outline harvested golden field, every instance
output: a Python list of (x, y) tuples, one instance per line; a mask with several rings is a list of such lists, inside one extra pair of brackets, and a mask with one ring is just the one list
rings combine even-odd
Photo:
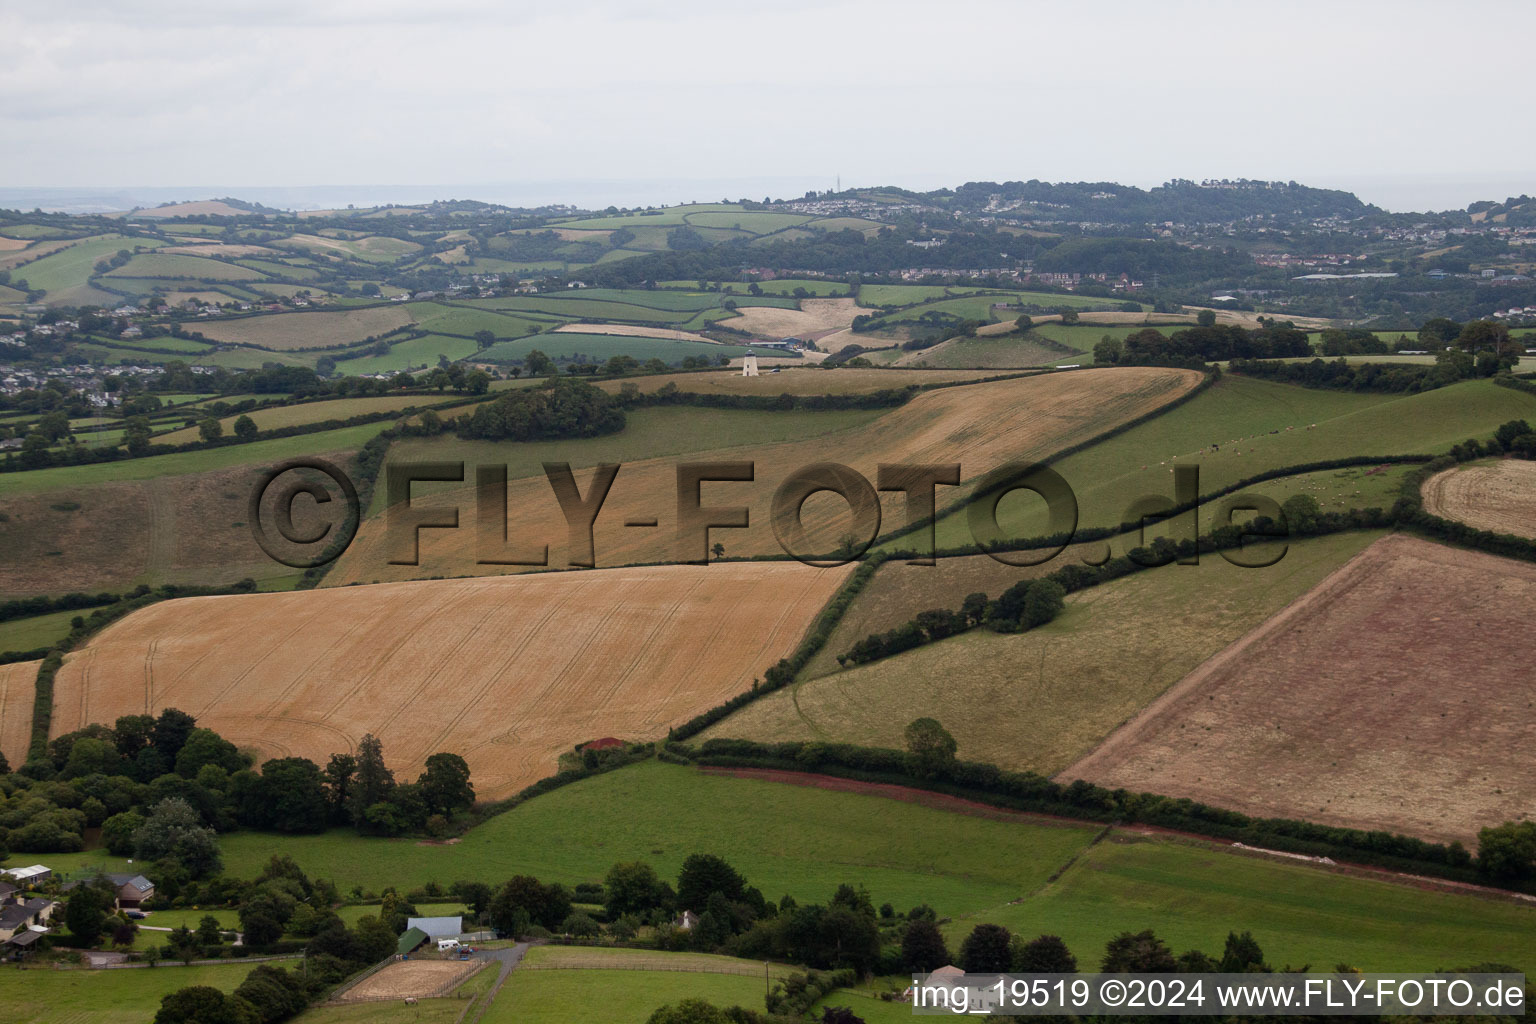
[(35, 682), (41, 661), (29, 661), (0, 665), (0, 751), (14, 771), (26, 761), (31, 738), (34, 702)]
[(257, 748), (263, 756), (304, 756), (323, 764), (331, 753), (351, 750), (368, 731), (381, 737), (390, 767), (413, 778), (429, 754), (450, 750), (468, 759), (481, 798), (502, 798), (555, 771), (558, 754), (592, 738), (655, 739), (677, 724), (747, 689), (770, 665), (790, 653), (848, 571), (776, 563), (658, 567), (423, 582), (315, 591), (185, 599), (153, 605), (115, 624), (67, 659), (55, 682), (54, 732), (151, 708), (178, 707), (243, 747)]
[(189, 241), (188, 243), (159, 248), (157, 252), (164, 254), (178, 254), (216, 257), (228, 259), (274, 255), (277, 251), (262, 245), (225, 243), (209, 240), (200, 242)]
[(1521, 642), (1536, 612), (1536, 566), (1395, 534), (1380, 540), (1294, 603), (1191, 674), (1096, 750), (1059, 776), (1194, 799), (1256, 815), (1294, 818), (1368, 830), (1383, 830), (1474, 845), (1478, 828), (1529, 817), (1536, 802), (1536, 762), (1529, 755), (1536, 722), (1529, 654)]
[(369, 337), (381, 335), (414, 322), (409, 312), (397, 305), (371, 307), (338, 312), (288, 312), (198, 323), (195, 329), (209, 339), (223, 343), (248, 345), (278, 351), (328, 347), (361, 341)]
[(1480, 529), (1536, 539), (1536, 462), (1516, 459), (1502, 459), (1498, 461), (1450, 468), (1433, 476), (1423, 486), (1425, 510), (1442, 517), (1461, 521)]
[(150, 209), (142, 209), (117, 215), (136, 218), (166, 218), (200, 216), (245, 216), (249, 211), (218, 200), (177, 203)]
[[(753, 462), (754, 481), (703, 484), (702, 504), (748, 507), (749, 528), (713, 530), (709, 541), (722, 543), (730, 556), (781, 553), (769, 512), (778, 485), (808, 465), (831, 460), (848, 465), (874, 482), (878, 463), (961, 463), (962, 480), (973, 481), (1004, 463), (1035, 460), (1170, 402), (1200, 382), (1198, 372), (1159, 368), (1118, 368), (1043, 375), (942, 389), (923, 394), (861, 426), (819, 438), (772, 443), (733, 445), (730, 437), (719, 438), (719, 446), (678, 459), (655, 458), (623, 464), (594, 527), (597, 566), (680, 561), (675, 528), (678, 464), (724, 459)], [(326, 577), (326, 585), (517, 570), (515, 566), (477, 565), (475, 528), (420, 531), (420, 565), (390, 565), (384, 514), (366, 520), (352, 546)], [(548, 481), (542, 476), (511, 480), (507, 506), (515, 540), (525, 545), (548, 544), (551, 567), (567, 566), (566, 529)], [(802, 551), (831, 551), (848, 528), (848, 503), (824, 492), (805, 501), (803, 519), (810, 542)], [(464, 525), (472, 526), (476, 502), (471, 468), (466, 487), (432, 494), (422, 505), (458, 505)], [(906, 521), (902, 496), (891, 493), (884, 498), (886, 530)], [(939, 488), (941, 506), (961, 497), (958, 488)], [(645, 518), (656, 523), (649, 528), (625, 527), (626, 520)], [(593, 473), (578, 472), (578, 484), (586, 494)], [(832, 376), (848, 371), (814, 371)]]
[(648, 327), (630, 324), (592, 323), (573, 323), (554, 328), (554, 332), (645, 337), (699, 342), (709, 344), (720, 344), (716, 340), (697, 333), (673, 329)]
[(394, 962), (360, 982), (337, 997), (337, 1001), (345, 1003), (400, 1000), (407, 997), (424, 998), (444, 994), (487, 965), (486, 961), (437, 960), (416, 958)]
[(898, 370), (859, 368), (840, 368), (828, 371), (802, 365), (775, 373), (760, 374), (756, 377), (744, 377), (739, 370), (729, 370), (666, 374), (600, 382), (597, 386), (615, 392), (627, 383), (633, 383), (645, 394), (673, 383), (679, 391), (691, 393), (759, 395), (775, 396), (785, 394), (803, 396), (863, 394), (889, 389), (901, 389), (909, 386), (972, 380), (996, 374), (983, 370)]
[(810, 339), (849, 328), (855, 316), (876, 311), (857, 306), (857, 300), (850, 298), (806, 299), (801, 301), (799, 309), (758, 306), (741, 307), (738, 311), (739, 316), (723, 321), (726, 326), (773, 339), (784, 337), (797, 337)]
[[(1048, 625), (1013, 636), (980, 629), (875, 662), (793, 685), (752, 703), (706, 731), (701, 738), (742, 737), (766, 741), (800, 739), (902, 748), (904, 726), (919, 716), (936, 717), (958, 740), (960, 757), (1049, 775), (1075, 762), (1187, 674), (1305, 592), (1379, 535), (1362, 533), (1335, 535), (1292, 545), (1280, 563), (1265, 569), (1241, 569), (1214, 555), (1195, 565), (1157, 568), (1069, 595), (1066, 612)], [(901, 585), (926, 592), (929, 566), (887, 565)], [(1016, 569), (1018, 580), (1039, 571)], [(1165, 791), (1144, 781), (1139, 788)]]
[(13, 252), (23, 250), (31, 243), (30, 240), (18, 239), (0, 236), (0, 252)]

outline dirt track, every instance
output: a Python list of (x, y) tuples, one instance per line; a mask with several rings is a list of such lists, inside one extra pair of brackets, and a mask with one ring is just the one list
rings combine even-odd
[(1177, 684), (1091, 754), (1056, 776), (1198, 800), (1260, 816), (1298, 818), (1354, 828), (1385, 830), (1474, 845), (1479, 827), (1530, 816), (1536, 796), (1536, 764), (1529, 755), (1536, 725), (1528, 656), (1521, 641), (1536, 610), (1536, 566), (1394, 534), (1376, 543), (1286, 609)]

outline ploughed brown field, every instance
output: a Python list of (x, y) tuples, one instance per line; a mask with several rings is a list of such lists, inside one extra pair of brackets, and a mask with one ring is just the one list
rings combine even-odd
[(1424, 483), (1423, 491), (1426, 510), (1440, 516), (1462, 521), (1476, 528), (1536, 539), (1536, 462), (1517, 459), (1503, 459), (1499, 461), (1452, 468), (1436, 474)]
[(1536, 803), (1536, 762), (1530, 757), (1536, 722), (1529, 653), (1522, 641), (1536, 612), (1536, 566), (1395, 534), (1380, 540), (1280, 613), (1189, 675), (1093, 752), (1057, 776), (1193, 799), (1251, 814), (1474, 843), (1479, 828), (1528, 817)]
[[(743, 506), (749, 510), (749, 528), (711, 530), (710, 543), (720, 542), (731, 557), (782, 553), (770, 516), (774, 491), (796, 472), (813, 463), (836, 462), (852, 467), (874, 485), (878, 464), (960, 463), (962, 480), (971, 482), (1006, 463), (1034, 461), (1161, 407), (1196, 386), (1202, 378), (1195, 371), (1141, 367), (1073, 371), (928, 391), (861, 427), (804, 441), (732, 446), (730, 437), (719, 437), (719, 446), (681, 458), (653, 459), (623, 464), (594, 525), (597, 566), (689, 560), (697, 552), (680, 553), (676, 527), (678, 467), (682, 462), (752, 461), (756, 477), (750, 482), (704, 483), (700, 496), (704, 507)], [(474, 467), (467, 466), (465, 486), (427, 495), (412, 504), (424, 507), (459, 507), (460, 528), (420, 530), (418, 565), (391, 564), (385, 513), (369, 519), (325, 580), (325, 585), (521, 571), (517, 566), (478, 564)], [(507, 531), (514, 558), (547, 545), (550, 568), (569, 565), (567, 528), (549, 482), (541, 476), (509, 481)], [(800, 552), (832, 552), (851, 527), (847, 502), (823, 492), (805, 502), (802, 519), (809, 539)], [(903, 496), (891, 492), (884, 497), (883, 533), (906, 522)], [(961, 488), (939, 487), (936, 495), (940, 509), (960, 498)], [(589, 491), (594, 471), (581, 469), (574, 475), (583, 495)], [(626, 521), (655, 519), (653, 527), (629, 527)]]
[(41, 663), (37, 660), (0, 665), (0, 750), (14, 770), (26, 761), (31, 737), (36, 676)]
[(56, 677), (52, 728), (55, 735), (124, 715), (177, 707), (239, 745), (267, 757), (302, 756), (323, 764), (332, 753), (351, 751), (366, 732), (380, 736), (391, 769), (413, 779), (428, 755), (445, 750), (466, 757), (480, 798), (502, 798), (555, 771), (557, 756), (579, 742), (602, 737), (644, 741), (748, 688), (768, 667), (791, 652), (848, 571), (782, 563), (638, 568), (528, 576), (431, 581), (319, 591), (178, 599), (152, 605), (113, 625), (68, 659)]

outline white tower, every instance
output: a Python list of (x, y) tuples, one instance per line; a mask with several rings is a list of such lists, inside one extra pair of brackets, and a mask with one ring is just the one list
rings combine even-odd
[(758, 364), (755, 354), (749, 349), (744, 358), (742, 375), (745, 377), (754, 377), (759, 376)]

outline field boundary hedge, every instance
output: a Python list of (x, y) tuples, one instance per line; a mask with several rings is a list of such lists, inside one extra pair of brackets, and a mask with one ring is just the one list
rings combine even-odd
[[(1445, 845), (1381, 831), (1367, 832), (1288, 819), (1256, 818), (1182, 798), (1109, 789), (1078, 779), (1066, 785), (1030, 772), (1009, 772), (985, 763), (956, 761), (927, 775), (920, 774), (911, 758), (901, 751), (844, 744), (794, 741), (771, 744), (745, 740), (713, 739), (696, 748), (670, 741), (665, 749), (674, 758), (698, 765), (824, 774), (864, 782), (903, 786), (976, 801), (1001, 808), (1106, 824), (1147, 824), (1217, 839), (1314, 856), (1328, 856), (1360, 864), (1478, 884), (1490, 883), (1475, 871), (1470, 853), (1458, 842)], [(1526, 884), (1511, 891), (1534, 892), (1536, 885)]]

